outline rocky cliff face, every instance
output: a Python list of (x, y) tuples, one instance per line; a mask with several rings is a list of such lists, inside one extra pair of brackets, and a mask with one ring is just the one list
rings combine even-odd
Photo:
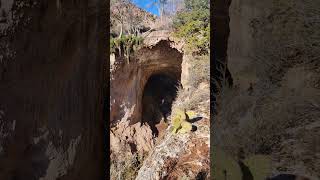
[[(244, 149), (246, 157), (256, 154), (270, 155), (272, 162), (272, 169), (269, 175), (281, 173), (289, 173), (309, 176), (316, 179), (320, 176), (318, 172), (319, 162), (314, 160), (319, 158), (318, 150), (319, 146), (312, 142), (318, 141), (313, 137), (319, 136), (318, 130), (319, 126), (319, 85), (319, 30), (319, 12), (315, 7), (319, 6), (319, 1), (255, 1), (247, 0), (243, 1), (233, 0), (228, 9), (227, 2), (223, 5), (217, 1), (218, 5), (225, 10), (217, 8), (217, 34), (224, 35), (224, 30), (230, 29), (230, 34), (227, 41), (220, 39), (225, 44), (219, 45), (217, 56), (223, 58), (227, 53), (228, 57), (222, 62), (227, 62), (234, 84), (233, 88), (223, 88), (221, 94), (217, 97), (218, 107), (218, 116), (216, 117), (212, 136), (215, 143), (214, 147), (220, 147), (237, 158), (238, 149)], [(225, 26), (230, 15), (230, 22), (229, 27)]]
[(103, 8), (106, 2), (93, 0), (85, 1), (1, 1), (1, 10), (6, 16), (0, 18), (0, 108), (0, 179), (99, 179), (103, 177), (105, 170), (103, 166), (104, 157), (103, 146), (103, 132), (104, 122), (102, 118), (103, 110), (103, 90), (105, 63), (104, 46), (105, 12)]
[(169, 41), (161, 41), (153, 47), (147, 47), (139, 50), (131, 60), (129, 64), (126, 64), (125, 61), (120, 59), (116, 60), (116, 63), (120, 63), (118, 65), (112, 73), (111, 86), (111, 122), (114, 123), (114, 121), (121, 120), (121, 110), (116, 112), (115, 113), (116, 109), (120, 109), (120, 106), (125, 103), (121, 109), (132, 109), (132, 114), (126, 117), (131, 117), (130, 120), (133, 124), (139, 122), (139, 119), (141, 119), (142, 103), (142, 97), (144, 88), (148, 80), (152, 75), (161, 74), (167, 75), (170, 78), (179, 80), (181, 75), (181, 69), (182, 55), (179, 51), (174, 48), (172, 48)]
[(110, 5), (111, 5), (110, 10), (110, 20), (111, 24), (110, 31), (110, 35), (114, 37), (119, 35), (121, 31), (121, 27), (122, 28), (122, 32), (126, 34), (130, 32), (132, 33), (133, 28), (137, 28), (135, 29), (139, 31), (135, 33), (142, 33), (147, 31), (153, 28), (155, 28), (156, 24), (156, 16), (138, 7), (130, 2), (120, 1), (116, 2), (111, 2)]
[[(129, 64), (120, 57), (115, 57), (114, 63), (111, 73), (111, 141), (112, 161), (116, 170), (112, 170), (114, 174), (119, 171), (124, 171), (124, 178), (131, 179), (136, 177), (138, 179), (156, 179), (171, 178), (175, 179), (182, 176), (192, 179), (198, 177), (208, 178), (209, 166), (209, 119), (205, 118), (200, 122), (195, 123), (199, 129), (194, 133), (191, 132), (187, 134), (173, 135), (169, 129), (170, 121), (165, 123), (163, 117), (163, 107), (159, 106), (160, 102), (164, 99), (169, 102), (167, 106), (170, 112), (172, 104), (176, 99), (178, 91), (177, 87), (181, 85), (184, 89), (189, 88), (188, 81), (192, 74), (189, 72), (191, 57), (183, 54), (183, 45), (171, 38), (169, 31), (155, 31), (145, 35), (145, 47), (134, 53), (130, 60)], [(141, 165), (138, 167), (133, 168), (138, 174), (127, 173), (133, 170), (126, 165), (132, 161)], [(127, 158), (134, 155), (138, 155), (139, 160)], [(118, 164), (123, 161), (124, 166), (120, 169)], [(203, 88), (209, 91), (209, 86)], [(209, 95), (204, 99), (209, 101)]]
[(184, 134), (172, 135), (170, 131), (167, 129), (163, 138), (159, 144), (154, 147), (150, 154), (143, 163), (143, 164), (137, 175), (137, 180), (150, 179), (210, 179), (210, 156), (209, 150), (210, 144), (209, 119), (204, 119), (196, 123), (194, 123), (197, 127), (197, 131), (188, 134)]
[[(120, 57), (116, 57), (114, 70), (111, 73), (111, 108), (110, 119), (112, 135), (111, 142), (111, 150), (116, 152), (112, 147), (123, 147), (117, 143), (123, 143), (128, 144), (129, 142), (134, 144), (140, 153), (150, 151), (154, 144), (153, 139), (153, 134), (150, 128), (154, 126), (160, 122), (144, 122), (142, 117), (143, 109), (143, 97), (145, 93), (145, 87), (149, 79), (153, 76), (158, 75), (162, 75), (172, 80), (179, 81), (181, 76), (181, 71), (182, 53), (178, 51), (167, 37), (156, 41), (151, 41), (155, 44), (146, 44), (146, 46), (135, 53), (134, 57), (131, 57), (130, 63), (128, 65), (125, 60)], [(152, 101), (148, 101), (144, 106), (152, 106)], [(128, 133), (123, 133), (124, 131), (128, 131)], [(162, 93), (166, 93), (164, 90)]]

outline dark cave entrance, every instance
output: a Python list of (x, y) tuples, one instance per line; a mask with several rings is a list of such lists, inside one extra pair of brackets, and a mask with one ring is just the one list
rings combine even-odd
[(146, 123), (150, 126), (154, 136), (157, 137), (159, 133), (159, 131), (156, 126), (156, 125), (160, 123), (163, 118), (165, 122), (167, 122), (167, 118), (171, 113), (171, 108), (172, 104), (176, 97), (178, 88), (181, 85), (177, 79), (172, 77), (165, 74), (156, 74), (151, 76), (148, 80), (146, 84), (143, 92), (142, 103), (142, 124)]

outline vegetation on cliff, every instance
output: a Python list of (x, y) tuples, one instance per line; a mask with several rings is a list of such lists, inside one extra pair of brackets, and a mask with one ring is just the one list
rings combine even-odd
[(118, 56), (124, 56), (128, 64), (130, 61), (130, 55), (135, 51), (141, 47), (143, 43), (143, 38), (141, 34), (151, 29), (152, 24), (155, 20), (155, 16), (152, 15), (144, 10), (137, 7), (129, 0), (115, 0), (111, 1), (110, 32), (110, 52), (114, 53)]
[(173, 21), (173, 26), (175, 30), (174, 35), (185, 40), (188, 49), (197, 53), (198, 54), (208, 54), (210, 49), (210, 11), (210, 7), (209, 0), (185, 0), (185, 7), (182, 11), (178, 12)]
[(124, 56), (126, 59), (128, 64), (130, 61), (130, 55), (141, 47), (143, 43), (143, 39), (141, 36), (129, 35), (121, 35), (120, 37), (116, 38), (111, 38), (110, 41), (110, 52), (113, 53), (114, 53), (120, 56)]
[[(142, 13), (133, 13), (131, 10), (127, 15), (125, 10), (113, 8), (114, 14), (112, 21), (110, 44), (111, 52), (119, 56), (124, 56), (128, 63), (130, 63), (130, 55), (144, 45), (143, 43), (148, 44), (149, 40), (157, 42), (158, 39), (167, 38), (169, 44), (173, 33), (179, 42), (181, 40), (187, 42), (182, 49), (177, 48), (175, 51), (181, 50), (187, 57), (181, 57), (185, 63), (186, 68), (180, 69), (182, 65), (173, 70), (179, 72), (176, 77), (178, 82), (183, 78), (186, 82), (186, 86), (178, 90), (178, 95), (175, 94), (169, 105), (168, 120), (164, 126), (161, 122), (156, 124), (153, 130), (157, 129), (162, 136), (155, 135), (151, 137), (155, 147), (159, 142), (172, 149), (173, 144), (165, 144), (164, 139), (174, 134), (174, 138), (184, 137), (186, 142), (189, 142), (190, 138), (194, 138), (191, 143), (195, 143), (199, 142), (203, 143), (202, 149), (198, 150), (205, 154), (204, 159), (208, 158), (209, 145), (207, 144), (209, 132), (208, 124), (210, 91), (209, 88), (210, 71), (209, 50), (209, 1), (199, 1), (183, 0), (169, 1), (157, 1), (157, 7), (162, 11), (157, 19), (149, 21), (147, 13), (141, 17)], [(141, 157), (136, 154), (140, 154), (141, 148), (136, 146), (135, 141), (123, 140), (126, 148), (125, 152), (115, 153), (123, 155), (123, 157), (114, 157), (111, 166), (112, 166), (111, 173), (113, 178), (118, 179), (134, 179), (142, 163), (144, 164), (145, 156)], [(195, 114), (206, 118), (200, 122), (188, 122), (183, 111), (178, 111), (186, 108), (189, 117), (193, 119)], [(131, 6), (129, 1), (121, 0), (110, 3), (115, 6), (124, 3), (124, 5), (118, 7), (126, 8)], [(190, 150), (190, 147), (182, 146), (176, 149), (180, 156), (184, 156), (183, 152)], [(186, 177), (195, 178), (201, 169), (196, 169), (193, 175), (183, 174)], [(136, 163), (136, 159), (128, 159), (127, 156), (137, 155), (140, 163)], [(139, 14), (136, 20), (130, 20), (131, 17), (125, 18), (129, 15)], [(158, 154), (157, 149), (152, 149), (149, 157), (153, 154)], [(160, 72), (170, 74), (169, 70), (163, 68)], [(195, 158), (196, 154), (190, 153), (190, 159)], [(164, 167), (158, 167), (155, 169), (163, 169), (168, 164), (163, 164)], [(161, 49), (160, 52), (170, 51), (170, 49)], [(204, 166), (209, 166), (209, 163), (204, 160)], [(187, 71), (187, 73), (180, 76), (181, 71)], [(149, 121), (155, 121), (152, 115)], [(178, 142), (175, 138), (169, 142)], [(153, 108), (152, 103), (158, 102), (150, 102), (149, 106)], [(197, 128), (200, 131), (190, 132)], [(207, 169), (204, 174), (208, 175), (209, 171)], [(145, 21), (156, 22), (155, 24), (149, 23)], [(156, 56), (149, 58), (157, 60)], [(170, 126), (171, 130), (165, 128)], [(200, 136), (201, 141), (196, 137)], [(169, 175), (171, 172), (164, 172)], [(197, 162), (199, 158), (193, 160)], [(170, 117), (171, 111), (173, 115)], [(144, 10), (137, 10), (142, 12)]]

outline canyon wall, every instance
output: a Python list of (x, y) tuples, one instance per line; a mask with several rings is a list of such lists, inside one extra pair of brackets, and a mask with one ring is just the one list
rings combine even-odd
[(105, 1), (94, 0), (82, 1), (57, 1), (2, 1), (1, 9), (7, 15), (1, 17), (0, 52), (0, 179), (101, 179), (104, 175), (105, 170), (104, 163), (104, 132), (103, 107), (104, 93), (103, 85), (105, 81), (106, 68), (105, 43), (106, 39), (104, 30), (106, 26)]

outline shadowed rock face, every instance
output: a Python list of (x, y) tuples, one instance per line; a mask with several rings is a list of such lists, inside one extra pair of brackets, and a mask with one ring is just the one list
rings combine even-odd
[(177, 94), (177, 89), (179, 85), (177, 79), (172, 79), (171, 77), (159, 74), (150, 77), (145, 87), (143, 92), (142, 103), (142, 117), (141, 119), (142, 123), (147, 123), (151, 128), (155, 136), (158, 136), (158, 129), (156, 128), (156, 124), (160, 123), (161, 119), (163, 119), (166, 121), (171, 112), (171, 107), (174, 100)]
[(210, 13), (212, 18), (211, 23), (212, 33), (214, 41), (213, 51), (211, 56), (214, 58), (213, 63), (210, 65), (213, 67), (213, 71), (211, 73), (212, 79), (210, 87), (213, 95), (211, 105), (212, 106), (211, 110), (211, 114), (216, 114), (216, 105), (217, 101), (216, 99), (216, 95), (220, 90), (221, 86), (227, 85), (232, 87), (233, 83), (233, 79), (228, 67), (229, 63), (228, 62), (228, 42), (230, 31), (229, 25), (230, 21), (229, 11), (229, 7), (231, 4), (231, 0), (214, 0), (212, 4), (214, 4)]
[(87, 1), (42, 1), (22, 2), (18, 1), (12, 2), (12, 10), (8, 13), (12, 15), (5, 25), (1, 24), (0, 47), (1, 60), (0, 65), (0, 174), (0, 179), (70, 179), (101, 179), (104, 173), (103, 164), (103, 121), (102, 117), (103, 103), (103, 80), (105, 52), (104, 42), (105, 12), (101, 8), (105, 6), (104, 1), (89, 0)]
[(308, 178), (295, 175), (289, 174), (281, 174), (274, 177), (270, 178), (267, 178), (267, 180), (309, 180)]

